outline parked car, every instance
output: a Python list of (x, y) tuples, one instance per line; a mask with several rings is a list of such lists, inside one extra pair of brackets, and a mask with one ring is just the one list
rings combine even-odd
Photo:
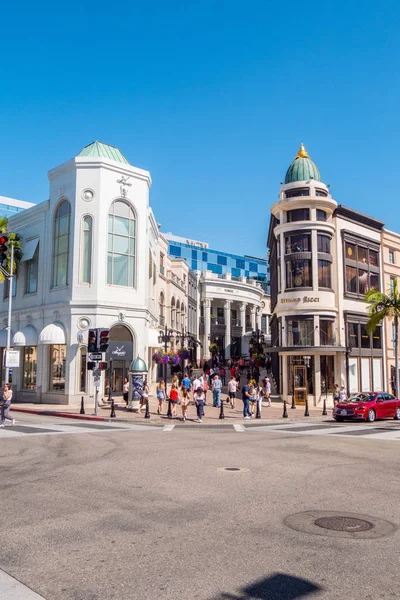
[(344, 421), (345, 419), (354, 420), (364, 420), (369, 422), (373, 422), (377, 419), (384, 418), (392, 418), (400, 420), (400, 400), (396, 398), (392, 395), (387, 393), (378, 392), (364, 393), (353, 394), (347, 401), (338, 403), (333, 410), (333, 416), (336, 421)]

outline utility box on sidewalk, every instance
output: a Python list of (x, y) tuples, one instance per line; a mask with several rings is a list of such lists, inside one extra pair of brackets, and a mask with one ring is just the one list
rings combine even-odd
[(128, 405), (128, 411), (138, 412), (140, 408), (140, 403), (142, 396), (142, 392), (144, 379), (147, 375), (148, 371), (146, 363), (139, 356), (132, 361), (129, 369), (130, 381)]

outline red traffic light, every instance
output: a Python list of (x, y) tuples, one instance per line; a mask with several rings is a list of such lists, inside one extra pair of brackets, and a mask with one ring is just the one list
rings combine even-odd
[(0, 239), (0, 245), (4, 245), (7, 244), (8, 240), (8, 237), (6, 236), (1, 236)]
[(1, 264), (6, 260), (7, 256), (7, 252), (8, 250), (7, 245), (8, 241), (8, 237), (4, 235), (0, 235), (0, 262)]
[(108, 368), (108, 362), (104, 361), (103, 362), (99, 362), (99, 368), (101, 371), (109, 369)]

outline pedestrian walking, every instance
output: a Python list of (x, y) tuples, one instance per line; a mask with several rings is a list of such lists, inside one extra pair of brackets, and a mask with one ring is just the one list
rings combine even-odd
[(234, 409), (236, 405), (236, 394), (238, 386), (238, 384), (234, 376), (233, 375), (228, 383), (228, 393), (231, 406), (232, 409)]
[(180, 401), (182, 412), (182, 420), (186, 422), (186, 415), (188, 406), (190, 399), (188, 390), (183, 384), (181, 388)]
[(190, 379), (187, 373), (184, 378), (182, 380), (182, 386), (184, 386), (189, 392), (191, 389), (192, 384)]
[(257, 401), (259, 409), (260, 414), (261, 416), (262, 402), (264, 398), (264, 390), (262, 386), (258, 386), (257, 391)]
[(333, 397), (333, 402), (335, 407), (338, 402), (339, 402), (340, 392), (340, 391), (339, 387), (337, 383), (334, 384)]
[(12, 391), (10, 388), (9, 384), (4, 384), (4, 389), (3, 394), (1, 400), (1, 412), (0, 427), (4, 427), (5, 420), (11, 421), (11, 425), (15, 425), (15, 418), (11, 417), (9, 413), (12, 399)]
[(226, 370), (224, 366), (222, 366), (220, 370), (220, 376), (223, 387), (224, 386), (226, 385)]
[(249, 419), (251, 418), (250, 407), (249, 409), (250, 400), (249, 385), (245, 384), (242, 388), (243, 411), (244, 420), (245, 419)]
[(164, 381), (161, 380), (158, 385), (156, 394), (157, 394), (158, 405), (157, 412), (158, 414), (162, 414), (163, 406), (163, 404), (165, 400), (165, 386)]
[(222, 384), (221, 380), (218, 375), (215, 375), (212, 385), (213, 399), (213, 406), (218, 408), (220, 407), (221, 399), (221, 394)]
[(141, 388), (140, 395), (141, 395), (139, 413), (140, 413), (143, 406), (146, 410), (146, 403), (147, 405), (150, 390), (147, 382), (147, 378), (146, 378), (143, 383), (142, 390)]
[(265, 389), (265, 396), (268, 402), (268, 407), (271, 407), (271, 384), (269, 378), (266, 378)]
[(169, 397), (172, 407), (172, 417), (176, 417), (177, 415), (177, 406), (179, 398), (178, 387), (174, 384), (172, 384), (171, 387)]
[(129, 382), (128, 378), (125, 377), (124, 379), (123, 390), (123, 398), (126, 403), (126, 407), (128, 407), (129, 397)]
[(346, 402), (347, 400), (347, 395), (345, 387), (342, 385), (339, 392), (339, 402)]
[(202, 418), (204, 414), (204, 402), (205, 398), (203, 390), (201, 388), (197, 388), (195, 396), (195, 401), (197, 412), (198, 421), (202, 424)]
[(257, 391), (256, 387), (252, 384), (250, 384), (249, 387), (249, 391), (250, 411), (251, 417), (253, 417), (255, 412), (256, 407), (257, 395)]

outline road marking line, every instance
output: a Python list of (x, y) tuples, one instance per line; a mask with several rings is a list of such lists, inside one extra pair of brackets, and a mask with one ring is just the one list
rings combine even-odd
[(163, 427), (163, 431), (170, 432), (174, 429), (175, 425), (173, 424), (168, 424)]
[(29, 588), (17, 580), (6, 573), (0, 569), (0, 597), (6, 600), (45, 600), (44, 597), (39, 595)]
[(239, 424), (234, 424), (233, 426), (235, 430), (235, 431), (240, 432), (245, 432), (246, 430), (244, 426)]

